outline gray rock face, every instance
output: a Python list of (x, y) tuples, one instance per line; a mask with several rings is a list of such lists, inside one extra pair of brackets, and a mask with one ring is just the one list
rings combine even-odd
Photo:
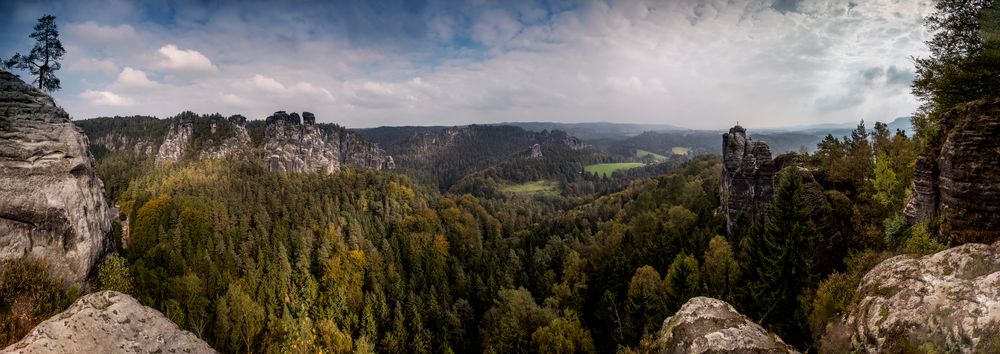
[(686, 302), (677, 313), (665, 320), (659, 333), (656, 343), (660, 353), (799, 353), (794, 348), (786, 344), (777, 336), (768, 332), (745, 316), (739, 313), (730, 305), (723, 301), (706, 297), (695, 297)]
[(948, 113), (942, 118), (946, 126), (954, 126), (943, 134), (944, 140), (939, 150), (917, 157), (913, 193), (904, 211), (911, 220), (927, 215), (943, 217), (942, 234), (948, 236), (949, 240), (961, 243), (970, 242), (991, 242), (1000, 240), (1000, 160), (995, 157), (1000, 150), (1000, 99), (970, 102)]
[(193, 127), (191, 122), (182, 120), (177, 122), (171, 126), (164, 140), (159, 147), (155, 161), (156, 165), (162, 165), (179, 161), (183, 156), (190, 141), (193, 134)]
[(214, 349), (190, 332), (182, 330), (156, 310), (142, 305), (130, 296), (112, 291), (103, 291), (82, 297), (66, 310), (39, 324), (20, 341), (0, 351), (0, 353), (215, 353)]
[(772, 179), (776, 171), (769, 146), (765, 142), (749, 140), (746, 136), (746, 130), (738, 125), (729, 130), (729, 133), (723, 134), (723, 170), (720, 185), (722, 210), (727, 222), (727, 230), (731, 231), (741, 213), (746, 214), (750, 221), (761, 212), (766, 212), (766, 206), (772, 201), (774, 189)]
[(246, 118), (239, 115), (230, 116), (227, 121), (212, 122), (211, 130), (214, 135), (220, 124), (227, 124), (233, 131), (233, 136), (227, 138), (217, 144), (210, 141), (208, 143), (209, 147), (205, 148), (200, 152), (199, 157), (203, 159), (220, 159), (234, 155), (241, 151), (251, 143), (250, 136), (246, 127)]
[(543, 158), (543, 154), (542, 149), (540, 144), (534, 144), (530, 149), (528, 159), (539, 159)]
[(270, 170), (288, 172), (322, 172), (331, 173), (341, 170), (345, 165), (357, 168), (378, 170), (395, 168), (393, 158), (376, 146), (367, 142), (357, 134), (335, 126), (323, 126), (315, 124), (315, 116), (305, 111), (306, 124), (301, 124), (299, 114), (280, 111), (266, 119), (264, 148), (266, 156), (266, 165)]
[(869, 353), (898, 352), (901, 343), (910, 343), (913, 347), (930, 346), (940, 353), (956, 349), (961, 352), (997, 352), (1000, 348), (1000, 338), (996, 337), (1000, 330), (1000, 242), (992, 245), (980, 244), (967, 244), (924, 257), (901, 255), (884, 261), (867, 273), (857, 290), (856, 302), (850, 305), (846, 317), (846, 328), (853, 342), (862, 346)]
[(11, 74), (0, 70), (0, 259), (36, 258), (45, 260), (51, 274), (70, 282), (82, 282), (110, 246), (109, 234), (112, 226), (112, 217), (103, 196), (103, 185), (97, 176), (87, 137), (69, 119), (67, 114), (46, 94), (26, 84)]

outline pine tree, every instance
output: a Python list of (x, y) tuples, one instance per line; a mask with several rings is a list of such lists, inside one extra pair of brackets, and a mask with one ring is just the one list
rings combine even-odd
[(801, 344), (809, 339), (805, 315), (800, 304), (800, 294), (816, 285), (818, 279), (813, 272), (814, 243), (817, 233), (810, 218), (809, 207), (802, 197), (803, 190), (800, 172), (793, 166), (782, 171), (782, 177), (776, 189), (771, 212), (762, 223), (758, 223), (756, 236), (751, 236), (747, 252), (754, 263), (747, 265), (748, 270), (747, 299), (753, 303), (752, 310), (759, 322), (777, 332), (785, 339), (796, 344)]
[(60, 89), (60, 80), (55, 76), (55, 72), (61, 68), (59, 61), (64, 54), (65, 50), (58, 38), (59, 33), (55, 22), (56, 16), (46, 15), (39, 19), (30, 37), (36, 40), (36, 43), (28, 55), (17, 53), (12, 57), (4, 61), (4, 66), (8, 69), (15, 68), (29, 71), (35, 78), (34, 83), (41, 89), (52, 91)]

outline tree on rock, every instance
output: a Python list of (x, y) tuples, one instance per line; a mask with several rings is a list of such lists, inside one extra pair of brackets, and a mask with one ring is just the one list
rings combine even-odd
[(29, 71), (35, 78), (34, 82), (40, 90), (54, 91), (61, 88), (60, 81), (55, 75), (55, 71), (60, 69), (62, 65), (58, 62), (66, 52), (58, 38), (59, 33), (55, 22), (56, 16), (46, 15), (39, 19), (30, 37), (36, 40), (36, 44), (27, 55), (17, 53), (9, 59), (2, 61), (7, 70), (15, 68)]

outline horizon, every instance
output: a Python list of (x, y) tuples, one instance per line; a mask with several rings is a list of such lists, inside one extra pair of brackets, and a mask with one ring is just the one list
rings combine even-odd
[(467, 1), (383, 2), (338, 1), (333, 3), (305, 1), (290, 5), (259, 2), (213, 2), (183, 1), (163, 6), (116, 0), (80, 1), (55, 0), (38, 2), (13, 1), (1, 4), (0, 56), (31, 49), (30, 28), (43, 14), (54, 14), (67, 52), (59, 72), (64, 87), (52, 95), (75, 119), (135, 115), (168, 117), (184, 111), (227, 112), (260, 120), (275, 111), (301, 106), (317, 114), (319, 121), (357, 128), (388, 126), (446, 126), (508, 122), (663, 124), (698, 130), (724, 129), (738, 122), (763, 129), (857, 121), (887, 121), (912, 114), (919, 104), (909, 91), (914, 73), (909, 57), (925, 55), (927, 34), (921, 23), (932, 7), (928, 1), (748, 0), (717, 3), (710, 1), (645, 2), (641, 1), (575, 2), (535, 1), (495, 4)]

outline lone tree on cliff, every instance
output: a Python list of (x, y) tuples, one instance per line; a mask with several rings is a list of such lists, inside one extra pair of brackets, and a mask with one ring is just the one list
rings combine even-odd
[(52, 91), (60, 89), (60, 80), (55, 76), (55, 72), (61, 68), (59, 61), (64, 54), (65, 50), (58, 38), (59, 34), (55, 22), (56, 16), (46, 15), (39, 19), (30, 37), (36, 40), (36, 43), (28, 55), (17, 53), (9, 59), (3, 61), (4, 66), (8, 69), (15, 68), (29, 71), (36, 78), (33, 82), (41, 89)]

